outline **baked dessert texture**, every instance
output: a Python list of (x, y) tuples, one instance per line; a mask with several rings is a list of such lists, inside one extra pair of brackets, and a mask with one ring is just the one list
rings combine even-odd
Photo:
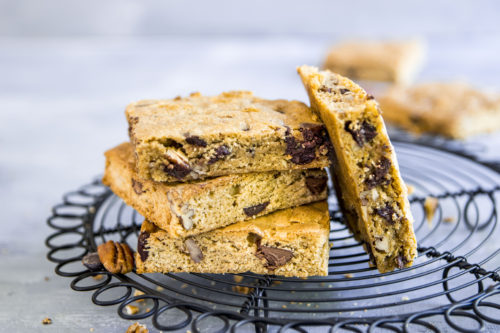
[(141, 178), (169, 182), (189, 181), (228, 174), (327, 167), (329, 163), (328, 156), (329, 140), (324, 126), (305, 104), (297, 101), (277, 100), (267, 100), (256, 97), (250, 92), (242, 91), (233, 91), (210, 97), (194, 93), (187, 97), (168, 100), (144, 100), (130, 104), (126, 110), (130, 138), (135, 147), (138, 171)]
[(238, 222), (229, 226), (183, 239), (173, 239), (165, 232), (146, 220), (143, 224), (138, 239), (136, 258), (136, 273), (164, 273), (185, 272), (208, 273), (236, 273), (251, 272), (259, 274), (270, 274), (293, 277), (324, 276), (328, 275), (329, 240), (330, 225), (327, 201), (322, 201), (311, 204), (279, 211), (247, 221)]
[(168, 231), (171, 237), (185, 237), (200, 233), (282, 209), (327, 199), (327, 173), (320, 169), (292, 170), (228, 175), (189, 183), (161, 183), (139, 178), (135, 166), (133, 147), (130, 143), (123, 143), (105, 152), (106, 164), (103, 183), (110, 187), (112, 191), (146, 218), (154, 223), (160, 228)]
[(384, 111), (384, 119), (389, 123), (418, 134), (425, 133), (436, 134), (455, 139), (462, 139), (477, 134), (500, 130), (500, 94), (482, 92), (463, 82), (431, 82), (408, 87), (396, 86), (392, 87), (379, 100), (381, 106)]
[(407, 190), (400, 174), (397, 160), (386, 130), (377, 102), (360, 87), (349, 79), (328, 71), (318, 71), (316, 67), (302, 66), (297, 68), (309, 96), (312, 108), (325, 123), (332, 141), (335, 159), (332, 165), (336, 193), (346, 221), (356, 238), (364, 243), (367, 252), (380, 272), (387, 272), (392, 270), (411, 266), (416, 253), (416, 241), (413, 229), (413, 219), (407, 197)]
[(415, 75), (421, 67), (424, 56), (424, 47), (422, 42), (414, 40), (412, 41), (356, 41), (344, 42), (334, 46), (330, 50), (324, 64), (324, 68), (348, 77), (353, 79), (366, 80), (385, 81), (401, 83), (407, 83), (413, 80)]

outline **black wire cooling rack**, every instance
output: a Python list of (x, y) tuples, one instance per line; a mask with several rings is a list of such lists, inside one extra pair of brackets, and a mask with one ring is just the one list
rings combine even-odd
[[(135, 248), (142, 217), (116, 197), (98, 180), (64, 196), (63, 203), (55, 206), (47, 223), (57, 231), (47, 238), (46, 243), (49, 248), (48, 259), (57, 264), (55, 271), (59, 275), (72, 278), (71, 289), (78, 291), (92, 291), (92, 302), (101, 306), (118, 305), (118, 315), (125, 319), (138, 320), (150, 317), (155, 328), (162, 331), (189, 330), (193, 332), (286, 331), (369, 332), (388, 331), (399, 332), (500, 331), (500, 231), (498, 225), (498, 201), (500, 193), (500, 172), (497, 163), (480, 162), (453, 142), (422, 139), (417, 140), (404, 137), (394, 141), (403, 177), (414, 190), (410, 197), (419, 247), (419, 255), (412, 267), (383, 274), (369, 267), (369, 258), (344, 225), (334, 197), (330, 195), (331, 219), (329, 277), (302, 279), (250, 274), (222, 275), (198, 274), (112, 274), (105, 271), (89, 272), (81, 263), (82, 256), (97, 249), (97, 245), (110, 239), (125, 242)], [(433, 219), (428, 221), (423, 207), (427, 196), (439, 198), (439, 204)], [(138, 313), (131, 312), (129, 305), (137, 306)]]

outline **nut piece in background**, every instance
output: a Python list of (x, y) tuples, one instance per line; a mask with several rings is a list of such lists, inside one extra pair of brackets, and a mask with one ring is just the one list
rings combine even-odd
[(127, 244), (116, 242), (110, 240), (105, 243), (98, 246), (98, 253), (100, 261), (109, 272), (116, 274), (118, 273), (125, 274), (132, 271), (134, 267), (134, 258), (133, 253)]

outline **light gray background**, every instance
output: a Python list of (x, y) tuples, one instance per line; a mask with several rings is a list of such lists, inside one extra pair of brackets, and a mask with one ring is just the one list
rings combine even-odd
[[(337, 40), (356, 37), (369, 38), (398, 38), (419, 37), (428, 41), (428, 61), (418, 80), (461, 78), (483, 87), (500, 89), (500, 3), (495, 1), (267, 1), (174, 1), (92, 0), (88, 1), (40, 0), (11, 1), (1, 0), (0, 5), (0, 189), (1, 217), (0, 252), (0, 331), (87, 332), (91, 327), (97, 332), (123, 332), (130, 323), (117, 317), (115, 307), (104, 308), (91, 305), (90, 293), (78, 293), (69, 289), (69, 279), (54, 276), (54, 265), (45, 259), (44, 239), (51, 231), (44, 225), (51, 206), (59, 202), (62, 194), (87, 182), (103, 170), (103, 151), (127, 139), (123, 109), (128, 102), (141, 98), (170, 97), (195, 91), (212, 94), (231, 89), (248, 89), (263, 97), (307, 100), (294, 68), (302, 63), (319, 64), (330, 44)], [(489, 147), (485, 157), (498, 156), (499, 135), (473, 138)], [(48, 315), (55, 323), (42, 327), (41, 320)]]

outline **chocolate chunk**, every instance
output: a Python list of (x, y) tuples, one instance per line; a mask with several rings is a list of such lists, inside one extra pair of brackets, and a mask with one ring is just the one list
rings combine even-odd
[(350, 90), (345, 88), (340, 88), (339, 90), (342, 95), (346, 94), (346, 93), (350, 92)]
[(85, 255), (82, 259), (82, 264), (86, 267), (91, 271), (94, 271), (101, 270), (104, 268), (100, 260), (99, 256), (97, 252), (92, 252)]
[(132, 183), (132, 187), (135, 193), (139, 195), (147, 191), (143, 190), (143, 185), (142, 183), (138, 181), (133, 178), (131, 179)]
[(147, 241), (150, 235), (148, 232), (141, 232), (138, 237), (137, 250), (137, 251), (139, 254), (142, 261), (144, 261), (148, 258), (149, 252), (146, 246)]
[(212, 156), (208, 162), (209, 165), (214, 163), (227, 156), (231, 154), (230, 150), (229, 149), (226, 145), (222, 145), (215, 149), (215, 154), (213, 157)]
[(367, 95), (367, 100), (373, 100), (374, 98), (374, 96), (370, 94)]
[(409, 261), (403, 254), (399, 254), (396, 259), (397, 263), (399, 269), (403, 269), (409, 262)]
[(166, 154), (166, 158), (171, 163), (165, 166), (164, 171), (168, 174), (180, 180), (191, 172), (191, 168), (186, 157), (180, 152), (175, 150), (169, 149)]
[(332, 93), (333, 91), (333, 89), (324, 85), (320, 87), (319, 90), (321, 92)]
[(268, 206), (269, 202), (268, 200), (267, 202), (244, 208), (243, 207), (244, 213), (248, 216), (252, 216), (256, 215), (261, 212)]
[(187, 136), (186, 138), (186, 142), (189, 144), (201, 147), (205, 147), (207, 146), (207, 142), (199, 137), (200, 136)]
[(285, 264), (293, 258), (293, 252), (289, 250), (277, 248), (273, 247), (263, 246), (259, 244), (255, 255), (260, 259), (266, 259), (267, 263), (266, 267), (270, 270), (274, 270), (279, 267)]
[(300, 126), (299, 130), (302, 134), (304, 140), (299, 140), (292, 135), (291, 134), (290, 128), (287, 127), (285, 134), (285, 142), (287, 146), (285, 153), (292, 156), (291, 162), (297, 164), (301, 165), (310, 163), (316, 159), (316, 150), (320, 151), (326, 149), (331, 153), (331, 145), (324, 124), (304, 123)]
[(385, 204), (387, 205), (385, 207), (377, 208), (373, 209), (375, 213), (383, 218), (387, 221), (392, 224), (394, 224), (400, 220), (400, 218), (396, 212), (395, 212), (393, 207), (389, 204)]
[(305, 178), (306, 185), (312, 194), (319, 194), (323, 192), (325, 190), (328, 178), (326, 176), (318, 177), (309, 176)]
[(344, 129), (350, 133), (356, 143), (361, 147), (367, 142), (369, 142), (377, 135), (376, 128), (365, 120), (359, 125), (354, 125), (350, 120), (345, 122)]
[(368, 189), (371, 189), (379, 185), (387, 185), (390, 181), (385, 177), (389, 171), (391, 166), (391, 161), (387, 158), (383, 157), (378, 164), (373, 167), (370, 171), (368, 176), (365, 180), (365, 184), (366, 184)]
[(192, 238), (187, 238), (184, 242), (184, 243), (189, 254), (191, 258), (195, 263), (200, 263), (203, 259), (203, 254), (202, 252), (196, 243)]

